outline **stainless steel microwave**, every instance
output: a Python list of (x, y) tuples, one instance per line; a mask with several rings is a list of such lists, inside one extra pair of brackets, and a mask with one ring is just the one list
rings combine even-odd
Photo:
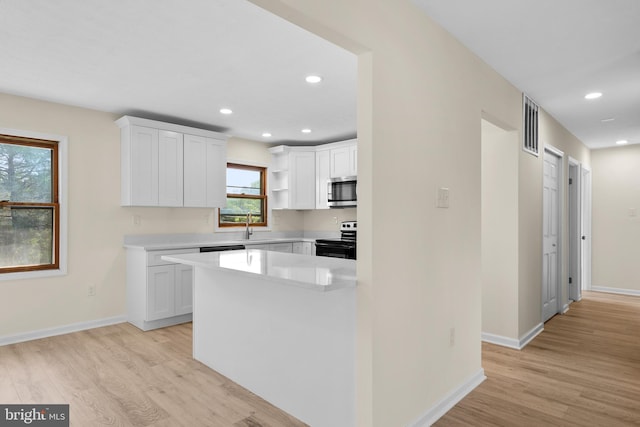
[(357, 176), (347, 176), (349, 177), (331, 178), (328, 182), (328, 206), (331, 208), (338, 208), (357, 207)]

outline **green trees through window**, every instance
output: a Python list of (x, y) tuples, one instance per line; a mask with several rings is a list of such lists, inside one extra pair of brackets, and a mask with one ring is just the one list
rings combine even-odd
[(46, 141), (0, 135), (0, 272), (25, 271), (58, 268), (58, 247), (59, 211), (57, 185), (57, 142)]
[(219, 226), (224, 227), (245, 225), (247, 218), (247, 214), (251, 214), (251, 225), (267, 226), (266, 208), (267, 204), (266, 185), (266, 168), (228, 163), (227, 166), (227, 206), (220, 209), (219, 222)]

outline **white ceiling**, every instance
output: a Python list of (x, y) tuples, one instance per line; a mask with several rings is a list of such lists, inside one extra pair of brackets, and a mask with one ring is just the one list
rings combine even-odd
[[(356, 56), (291, 24), (244, 0), (109, 0), (0, 0), (0, 91), (120, 114), (128, 114), (213, 129), (235, 136), (272, 143), (313, 144), (351, 138), (356, 134)], [(592, 149), (613, 145), (619, 138), (640, 144), (640, 0), (413, 0), (417, 5), (506, 78), (531, 97)], [(319, 86), (309, 86), (303, 78), (312, 72), (325, 78)], [(596, 90), (605, 93), (599, 100), (585, 101), (584, 94)], [(221, 107), (233, 108), (234, 114), (225, 117), (218, 112)], [(312, 128), (312, 134), (301, 134), (301, 128)], [(260, 136), (267, 130), (273, 135), (270, 139)]]
[[(636, 0), (439, 0), (412, 0), (425, 12), (509, 81), (528, 95), (590, 148), (601, 148), (615, 145), (615, 141), (623, 139), (635, 144), (640, 143), (640, 1)], [(601, 99), (589, 101), (584, 99), (584, 95), (594, 91), (603, 92)], [(616, 120), (602, 122), (612, 117)]]
[[(272, 143), (313, 144), (353, 138), (356, 132), (356, 110), (357, 60), (354, 55), (243, 0), (108, 0), (0, 0), (0, 92), (30, 97), (105, 111), (198, 126), (245, 138)], [(311, 86), (304, 79), (309, 73), (323, 76), (322, 84)], [(224, 106), (235, 112), (227, 117), (218, 113)], [(272, 138), (263, 138), (261, 133), (269, 131)], [(311, 134), (301, 134), (303, 128), (312, 129)]]

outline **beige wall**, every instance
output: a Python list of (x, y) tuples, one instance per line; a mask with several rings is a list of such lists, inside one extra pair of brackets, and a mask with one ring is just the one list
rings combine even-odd
[(578, 139), (561, 125), (545, 111), (541, 111), (540, 116), (540, 141), (545, 146), (550, 146), (564, 153), (562, 164), (563, 175), (561, 180), (562, 186), (562, 199), (561, 203), (562, 211), (562, 226), (561, 247), (562, 249), (561, 268), (562, 288), (559, 296), (563, 305), (568, 304), (568, 284), (569, 270), (569, 228), (568, 224), (569, 218), (569, 191), (568, 187), (569, 159), (570, 157), (585, 167), (589, 168), (591, 164), (591, 151)]
[[(480, 120), (483, 110), (518, 130), (521, 122), (521, 97), (517, 90), (468, 51), (409, 2), (380, 1), (373, 4), (356, 0), (334, 0), (322, 2), (254, 0), (258, 4), (359, 54), (358, 129), (359, 201), (358, 212), (359, 240), (358, 283), (358, 424), (362, 426), (397, 426), (412, 423), (481, 369), (480, 339), (481, 329), (480, 170)], [(436, 193), (441, 186), (451, 191), (449, 209), (435, 209)], [(455, 330), (455, 344), (450, 346), (451, 329)]]
[[(408, 2), (378, 1), (373, 4), (352, 0), (309, 2), (301, 0), (252, 0), (263, 7), (346, 48), (359, 55), (358, 127), (359, 163), (358, 356), (358, 419), (361, 426), (392, 426), (409, 424), (480, 370), (481, 295), (480, 118), (485, 115), (509, 129), (521, 132), (521, 93), (493, 71)], [(517, 335), (521, 335), (540, 323), (542, 218), (542, 177), (541, 158), (517, 152), (517, 263)], [(582, 149), (574, 147), (575, 138), (557, 130), (555, 123), (542, 120), (543, 134), (557, 146), (581, 158)], [(440, 186), (451, 189), (451, 208), (435, 209), (435, 193)], [(455, 346), (448, 344), (452, 328), (456, 336)]]
[(640, 222), (640, 144), (592, 151), (592, 165), (592, 281), (592, 287), (621, 289), (633, 294), (640, 294)]
[[(183, 233), (209, 233), (213, 232), (214, 210), (193, 208), (145, 208), (120, 206), (120, 131), (113, 121), (118, 118), (111, 114), (4, 94), (0, 94), (0, 127), (41, 133), (67, 136), (69, 157), (68, 185), (68, 274), (61, 277), (0, 281), (0, 338), (120, 316), (125, 314), (125, 265), (123, 236), (128, 234)], [(270, 158), (264, 143), (231, 138), (228, 144), (229, 158), (268, 165)], [(303, 230), (305, 217), (299, 211), (280, 211), (274, 214), (272, 229), (276, 231)], [(89, 298), (87, 289), (90, 284), (96, 285), (96, 295)], [(134, 225), (133, 216), (140, 216), (140, 225)]]
[(481, 241), (482, 255), (482, 333), (519, 340), (518, 321), (518, 161), (518, 157), (521, 150), (518, 132), (505, 130), (483, 119), (482, 124), (482, 237)]
[[(560, 269), (562, 278), (568, 277), (568, 164), (570, 157), (588, 167), (590, 162), (590, 151), (574, 136), (541, 108), (539, 119), (539, 138), (541, 154), (537, 157), (521, 150), (521, 135), (514, 131), (496, 131), (496, 127), (483, 120), (483, 190), (483, 227), (482, 231), (483, 267), (483, 332), (521, 341), (541, 325), (542, 241), (542, 153), (545, 147), (550, 147), (563, 153), (562, 204), (563, 209), (561, 247), (563, 248)], [(568, 284), (562, 279), (562, 287), (559, 297), (563, 306), (568, 303)], [(496, 121), (501, 128), (512, 129), (507, 125)], [(496, 236), (502, 226), (504, 235)]]
[[(410, 424), (481, 370), (481, 117), (486, 114), (515, 131), (521, 131), (521, 93), (429, 19), (410, 2), (343, 0), (312, 2), (301, 0), (252, 0), (266, 8), (350, 50), (359, 55), (358, 110), (359, 223), (357, 376), (359, 426), (388, 427)], [(123, 208), (119, 207), (119, 135), (112, 115), (2, 95), (0, 99), (0, 126), (69, 135), (70, 160), (70, 250), (69, 275), (63, 278), (2, 283), (0, 336), (8, 334), (117, 315), (124, 313), (124, 265), (122, 235), (131, 233), (210, 232), (206, 210), (193, 209)], [(520, 152), (518, 189), (519, 331), (527, 330), (540, 319), (541, 233), (541, 160)], [(327, 228), (333, 212), (314, 214), (285, 213), (296, 220)], [(450, 189), (450, 209), (435, 209), (436, 190), (442, 186)], [(86, 297), (86, 280), (99, 285), (96, 297)], [(143, 224), (134, 228), (132, 215), (141, 215)], [(450, 345), (451, 330), (455, 331), (455, 343)], [(98, 167), (90, 160), (100, 158)]]
[[(117, 117), (104, 113), (0, 94), (0, 127), (68, 136), (68, 160), (70, 167), (68, 174), (68, 275), (61, 277), (26, 280), (0, 281), (0, 337), (76, 323), (122, 315), (125, 309), (123, 233), (134, 232), (130, 211), (120, 208), (119, 171), (119, 129), (112, 121)], [(165, 210), (161, 223), (163, 231), (166, 227), (165, 219), (176, 223), (177, 218)], [(97, 287), (96, 297), (87, 297), (89, 283)]]
[[(563, 209), (562, 224), (563, 230), (562, 239), (561, 278), (566, 278), (568, 269), (568, 178), (567, 180), (569, 156), (587, 166), (590, 164), (590, 151), (573, 135), (564, 128), (550, 115), (540, 108), (539, 119), (539, 133), (540, 157), (535, 157), (521, 150), (519, 168), (519, 264), (518, 307), (519, 317), (518, 336), (522, 339), (541, 323), (542, 264), (542, 160), (545, 147), (551, 147), (563, 152), (562, 205)], [(563, 305), (567, 303), (567, 280), (562, 279), (562, 287), (559, 297)]]

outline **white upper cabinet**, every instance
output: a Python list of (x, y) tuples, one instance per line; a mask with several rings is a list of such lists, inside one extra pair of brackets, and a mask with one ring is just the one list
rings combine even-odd
[(299, 152), (295, 151), (290, 153), (289, 161), (290, 165), (290, 208), (295, 209), (314, 209), (316, 204), (315, 195), (315, 151), (307, 151)]
[(158, 205), (176, 207), (183, 205), (183, 135), (179, 133), (170, 131), (159, 131), (159, 148), (158, 152), (159, 160), (158, 201)]
[(330, 149), (330, 174), (331, 178), (337, 178), (349, 176), (357, 176), (357, 145), (356, 140), (345, 141), (343, 146)]
[(330, 150), (330, 158), (331, 172), (330, 174), (332, 178), (344, 177), (349, 176), (350, 166), (350, 152), (348, 147), (343, 147)]
[(280, 146), (269, 149), (272, 155), (272, 162), (270, 170), (271, 206), (275, 209), (315, 209), (316, 203), (316, 190), (315, 151), (314, 147), (297, 147)]
[(328, 202), (328, 183), (330, 176), (331, 167), (330, 162), (331, 155), (331, 150), (328, 149), (324, 150), (318, 150), (316, 153), (316, 209), (329, 209)]
[(153, 206), (158, 204), (158, 185), (159, 167), (158, 130), (140, 126), (131, 126), (122, 130), (121, 139), (122, 163), (121, 201), (123, 205)]
[(350, 176), (357, 176), (357, 139), (350, 140), (310, 147), (277, 146), (269, 149), (272, 155), (272, 161), (270, 169), (270, 181), (271, 206), (275, 209), (328, 209), (327, 198), (329, 179)]
[(226, 143), (215, 139), (192, 135), (184, 135), (184, 207), (220, 207), (226, 205)]
[(354, 139), (354, 144), (349, 145), (350, 157), (350, 175), (348, 176), (357, 176), (357, 144)]
[(226, 204), (226, 138), (216, 132), (128, 116), (124, 116), (115, 122), (121, 129), (121, 205), (126, 206), (203, 207), (220, 207)]

